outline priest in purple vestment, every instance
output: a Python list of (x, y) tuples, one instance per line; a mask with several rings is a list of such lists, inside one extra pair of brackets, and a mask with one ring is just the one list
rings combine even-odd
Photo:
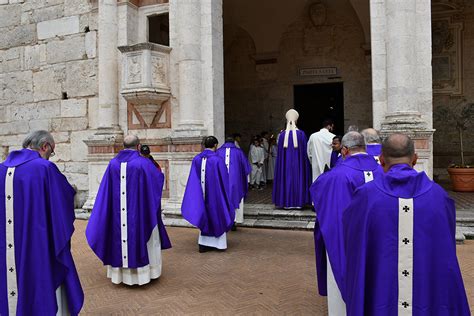
[(120, 151), (115, 158), (111, 160), (103, 176), (86, 231), (86, 237), (91, 248), (107, 268), (107, 276), (116, 284), (124, 283), (128, 285), (143, 285), (161, 276), (162, 267), (161, 250), (171, 248), (171, 244), (161, 217), (161, 200), (164, 176), (149, 159), (141, 156), (138, 150), (140, 145), (138, 137), (129, 135), (124, 138), (124, 150)]
[(309, 187), (311, 184), (311, 169), (307, 154), (307, 139), (304, 132), (300, 130), (295, 126), (299, 115), (297, 111), (291, 109), (286, 113), (287, 125), (286, 130), (281, 132), (278, 138), (278, 147), (273, 186), (272, 199), (277, 208), (294, 209), (301, 209), (306, 205), (310, 204)]
[(344, 286), (345, 256), (343, 237), (342, 218), (344, 211), (350, 202), (355, 190), (362, 185), (382, 176), (383, 172), (381, 168), (373, 158), (365, 152), (365, 144), (363, 136), (357, 132), (348, 132), (342, 139), (342, 153), (344, 157), (344, 161), (329, 171), (324, 173), (311, 185), (310, 192), (317, 216), (314, 231), (318, 286), (320, 295), (328, 296), (328, 305), (329, 315), (345, 315), (345, 308), (342, 294)]
[(235, 212), (229, 189), (229, 176), (225, 162), (216, 152), (218, 144), (218, 140), (213, 136), (208, 136), (203, 140), (205, 150), (193, 159), (182, 203), (181, 211), (184, 218), (193, 225), (199, 228), (200, 232), (198, 240), (199, 252), (206, 252), (212, 250), (218, 250), (223, 251), (227, 249), (227, 244), (226, 233), (232, 228), (235, 217)]
[[(224, 160), (229, 174), (229, 197), (235, 212), (235, 223), (243, 223), (244, 217), (244, 213), (243, 209), (244, 199), (248, 191), (248, 177), (251, 171), (251, 166), (243, 151), (235, 146), (234, 139), (231, 137), (226, 139), (226, 142), (217, 151), (218, 155)], [(233, 228), (235, 231), (235, 224)]]
[(4, 162), (0, 164), (0, 232), (0, 295), (0, 315), (78, 315), (82, 307), (84, 296), (71, 253), (71, 238), (74, 231), (74, 190), (65, 177), (58, 169), (56, 165), (47, 159), (54, 155), (55, 141), (48, 131), (34, 131), (28, 135), (24, 141), (22, 150), (12, 151)]
[(379, 156), (380, 156), (382, 148), (381, 141), (381, 139), (378, 133), (375, 129), (371, 128), (366, 128), (368, 129), (364, 129), (361, 133), (364, 137), (366, 143), (367, 153), (372, 156), (373, 156), (376, 161), (380, 164)]
[(471, 315), (457, 258), (455, 236), (456, 223), (454, 202), (441, 187), (430, 180), (424, 172), (419, 173), (413, 169), (417, 158), (412, 140), (407, 136), (400, 134), (392, 134), (383, 143), (381, 161), (386, 175), (377, 178), (357, 190), (352, 201), (343, 216), (346, 257), (345, 297), (347, 305), (347, 315), (354, 316), (387, 315), (441, 315), (452, 316)]

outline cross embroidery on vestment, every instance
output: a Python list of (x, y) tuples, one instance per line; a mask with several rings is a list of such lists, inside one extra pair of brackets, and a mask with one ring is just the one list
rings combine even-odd
[(409, 243), (409, 240), (406, 238), (405, 237), (402, 241), (404, 244), (405, 242), (405, 245)]
[(405, 309), (406, 308), (410, 305), (406, 302), (403, 302), (402, 305)]
[(407, 270), (405, 270), (401, 273), (406, 277), (410, 274)]
[(407, 212), (411, 209), (407, 206), (404, 206), (403, 209), (406, 213)]

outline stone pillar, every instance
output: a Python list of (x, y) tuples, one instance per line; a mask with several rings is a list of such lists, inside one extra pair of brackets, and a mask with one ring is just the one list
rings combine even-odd
[(373, 127), (380, 131), (382, 121), (384, 120), (387, 109), (387, 80), (386, 41), (385, 35), (386, 29), (385, 0), (370, 0), (370, 16), (371, 38), (372, 80), (373, 116)]
[(201, 40), (202, 46), (201, 50), (203, 63), (202, 64), (202, 93), (203, 106), (206, 108), (205, 123), (208, 133), (217, 137), (220, 143), (224, 143), (225, 133), (225, 119), (224, 96), (224, 65), (223, 42), (223, 5), (222, 0), (201, 0), (201, 11), (202, 17), (201, 21), (202, 25)]
[(99, 0), (98, 7), (98, 50), (99, 58), (98, 62), (99, 94), (99, 107), (98, 116), (100, 129), (118, 129), (118, 95), (119, 91), (118, 82), (118, 52), (117, 48), (118, 44), (117, 9), (117, 0)]
[(202, 79), (201, 36), (201, 0), (190, 0), (184, 1), (172, 0), (170, 3), (170, 10), (175, 10), (176, 17), (175, 21), (178, 35), (177, 60), (179, 77), (178, 81), (179, 89), (178, 96), (179, 112), (178, 127), (176, 130), (180, 132), (177, 136), (196, 136), (201, 134), (204, 127), (202, 99)]
[(429, 0), (400, 1), (396, 0), (371, 0), (371, 5), (373, 73), (373, 90), (374, 126), (381, 129), (382, 137), (395, 132), (401, 132), (407, 134), (414, 139), (420, 163), (415, 167), (420, 171), (424, 171), (432, 177), (433, 162), (432, 151), (432, 126), (431, 47), (430, 32), (431, 17)]
[(98, 61), (98, 82), (99, 86), (98, 129), (96, 133), (84, 141), (88, 147), (88, 165), (89, 187), (89, 195), (87, 200), (83, 206), (84, 210), (91, 210), (93, 206), (100, 182), (108, 163), (122, 147), (123, 135), (118, 123), (119, 90), (118, 47), (118, 28), (117, 21), (118, 17), (117, 0), (98, 0), (98, 52), (99, 56)]

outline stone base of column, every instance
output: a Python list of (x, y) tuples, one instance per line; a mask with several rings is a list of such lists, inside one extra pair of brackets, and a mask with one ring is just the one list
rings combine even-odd
[(99, 128), (96, 133), (84, 141), (88, 147), (88, 164), (89, 186), (89, 193), (87, 201), (84, 204), (82, 208), (88, 211), (92, 210), (100, 183), (104, 172), (109, 162), (123, 147), (123, 133), (117, 126), (112, 128)]
[(172, 131), (171, 135), (171, 138), (180, 139), (203, 138), (204, 136), (208, 136), (208, 131), (202, 126), (204, 125), (182, 125)]
[(382, 122), (380, 134), (383, 139), (393, 133), (401, 133), (410, 137), (415, 143), (415, 150), (418, 155), (418, 160), (415, 169), (418, 171), (424, 171), (431, 179), (433, 176), (433, 134), (436, 130), (428, 128), (426, 123), (421, 118), (421, 114), (417, 112), (400, 112), (387, 115), (385, 121)]

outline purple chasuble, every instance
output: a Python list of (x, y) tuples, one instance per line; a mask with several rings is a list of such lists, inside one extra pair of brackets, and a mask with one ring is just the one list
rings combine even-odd
[(455, 232), (456, 226), (454, 202), (441, 187), (430, 180), (424, 172), (419, 173), (406, 164), (395, 165), (383, 176), (357, 190), (350, 205), (343, 216), (347, 265), (345, 282), (346, 290), (347, 315), (395, 315), (399, 314), (422, 315), (440, 315), (451, 316), (470, 315), (469, 307), (456, 254)]
[[(229, 194), (233, 209), (238, 209), (241, 201), (247, 195), (248, 189), (248, 176), (251, 171), (251, 166), (243, 151), (235, 146), (234, 142), (227, 142), (217, 150), (217, 154), (224, 160), (229, 173)], [(226, 156), (228, 152), (229, 157)]]
[(356, 154), (348, 157), (341, 163), (333, 169), (322, 174), (311, 186), (310, 190), (311, 196), (317, 216), (314, 230), (317, 276), (319, 295), (327, 296), (327, 277), (326, 252), (327, 252), (334, 276), (337, 284), (342, 294), (344, 275), (345, 257), (343, 239), (342, 218), (344, 211), (350, 203), (354, 192), (358, 187), (375, 178), (382, 176), (383, 172), (382, 168), (377, 163), (372, 156), (365, 154)]
[(367, 154), (372, 156), (377, 160), (375, 161), (379, 162), (378, 158), (381, 154), (382, 150), (382, 145), (380, 144), (367, 144), (366, 146), (366, 150)]
[[(235, 213), (229, 194), (229, 177), (224, 160), (216, 152), (207, 149), (193, 158), (192, 164), (183, 199), (181, 209), (183, 217), (189, 222), (200, 229), (203, 236), (219, 237), (224, 233), (229, 231), (232, 227), (235, 217)], [(203, 164), (203, 159), (205, 159), (205, 179), (201, 179), (201, 172)], [(204, 180), (204, 185), (205, 189), (203, 193), (201, 180)]]
[[(70, 250), (70, 243), (74, 228), (74, 198), (75, 192), (64, 175), (62, 175), (55, 164), (42, 158), (38, 152), (26, 149), (11, 152), (4, 163), (0, 164), (0, 309), (0, 315), (56, 315), (58, 308), (56, 297), (56, 291), (60, 285), (65, 288), (69, 311), (73, 315), (77, 315), (82, 308), (84, 296)], [(16, 306), (16, 310), (8, 310), (11, 306)]]
[(343, 161), (341, 152), (333, 151), (332, 150), (330, 162), (330, 167), (331, 169), (338, 165), (339, 164)]
[(278, 150), (275, 167), (275, 171), (272, 198), (274, 204), (280, 208), (300, 208), (310, 204), (309, 189), (312, 177), (310, 164), (307, 155), (307, 139), (303, 131), (296, 130), (297, 135), (298, 147), (294, 147), (293, 142), (292, 131), (289, 132), (288, 143), (288, 148), (284, 148), (284, 143), (285, 131), (280, 133), (278, 141)]
[[(158, 225), (161, 245), (161, 249), (171, 248), (171, 244), (161, 217), (161, 200), (164, 176), (148, 158), (143, 157), (135, 150), (122, 150), (110, 162), (103, 176), (89, 221), (86, 230), (86, 237), (91, 248), (104, 264), (114, 267), (135, 269), (149, 264), (147, 245), (154, 228)], [(121, 202), (122, 194), (127, 197)]]

